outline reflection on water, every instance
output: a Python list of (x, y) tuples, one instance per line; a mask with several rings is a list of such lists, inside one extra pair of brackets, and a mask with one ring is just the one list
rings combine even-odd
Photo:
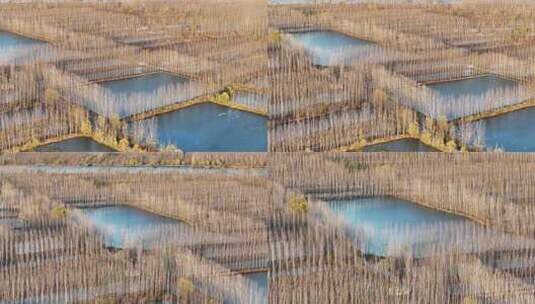
[(364, 252), (380, 256), (391, 255), (393, 251), (409, 249), (415, 250), (418, 244), (431, 242), (442, 238), (440, 230), (434, 230), (435, 234), (430, 230), (425, 233), (414, 233), (418, 227), (427, 227), (434, 224), (457, 222), (467, 221), (461, 217), (421, 207), (406, 201), (390, 197), (366, 197), (346, 200), (334, 200), (328, 202), (328, 206), (334, 215), (338, 216), (348, 225), (359, 231), (365, 237), (363, 242)]
[(311, 31), (313, 32), (295, 33), (290, 34), (302, 47), (312, 55), (313, 63), (317, 65), (326, 66), (345, 62), (356, 56), (361, 52), (367, 50), (376, 49), (376, 44), (366, 41), (358, 39), (339, 33), (331, 31)]
[(398, 140), (367, 146), (363, 148), (362, 152), (437, 152), (439, 151), (430, 146), (426, 145), (420, 141), (415, 139), (402, 139)]
[(34, 151), (39, 152), (116, 152), (116, 151), (91, 139), (82, 137), (80, 138), (75, 138), (62, 141), (45, 145), (40, 146), (34, 149)]
[(479, 77), (439, 83), (428, 85), (431, 89), (437, 91), (441, 96), (457, 98), (464, 95), (472, 95), (479, 96), (496, 89), (503, 89), (516, 87), (517, 83), (511, 80), (490, 76)]
[(86, 208), (80, 210), (92, 226), (105, 235), (105, 243), (107, 247), (123, 248), (143, 242), (145, 246), (150, 246), (150, 241), (157, 239), (162, 232), (160, 228), (180, 225), (186, 227), (188, 226), (181, 222), (137, 209), (125, 206), (114, 206), (112, 207)]
[(244, 274), (244, 277), (250, 280), (258, 289), (258, 298), (256, 302), (254, 303), (259, 304), (268, 303), (268, 273), (266, 272), (251, 272), (253, 273), (248, 273)]
[(186, 83), (187, 80), (171, 74), (163, 73), (158, 73), (154, 74), (150, 74), (137, 77), (103, 82), (99, 84), (106, 89), (110, 90), (113, 94), (120, 95), (124, 95), (128, 96), (133, 94), (144, 93), (153, 93), (162, 87)]

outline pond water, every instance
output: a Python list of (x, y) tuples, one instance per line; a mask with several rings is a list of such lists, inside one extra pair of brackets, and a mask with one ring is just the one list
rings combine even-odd
[(535, 107), (531, 107), (482, 120), (484, 131), (485, 145), (489, 150), (497, 147), (502, 149), (507, 152), (535, 152)]
[(362, 152), (439, 152), (432, 147), (425, 144), (418, 140), (414, 139), (402, 139), (379, 144), (367, 146), (362, 149)]
[(356, 56), (361, 52), (365, 52), (377, 48), (377, 44), (332, 31), (310, 31), (312, 32), (294, 33), (290, 34), (297, 42), (300, 45), (312, 55), (314, 65), (327, 66), (347, 62)]
[(466, 95), (474, 95), (479, 96), (495, 89), (515, 88), (518, 84), (514, 81), (493, 76), (481, 76), (481, 77), (438, 83), (427, 85), (432, 89), (436, 91), (443, 96), (457, 98)]
[(0, 49), (11, 47), (33, 46), (35, 45), (44, 44), (44, 42), (26, 37), (3, 31), (0, 30)]
[(75, 138), (53, 143), (40, 146), (34, 149), (35, 152), (118, 152), (89, 138), (81, 137), (79, 138)]
[(210, 103), (204, 103), (155, 117), (157, 128), (157, 140), (161, 147), (171, 143), (185, 152), (260, 152), (267, 151), (267, 121), (265, 117), (247, 112), (236, 110)]
[(79, 209), (93, 227), (104, 234), (106, 247), (124, 248), (142, 241), (144, 246), (151, 247), (150, 241), (157, 239), (162, 232), (160, 228), (165, 227), (180, 226), (187, 227), (186, 224), (176, 220), (164, 217), (138, 209), (126, 206), (114, 206), (110, 207), (86, 208)]
[(254, 284), (257, 289), (258, 287), (258, 293), (259, 293), (257, 301), (254, 303), (268, 303), (268, 273), (266, 272), (253, 272), (251, 273), (247, 273), (243, 275), (246, 279), (248, 279)]
[(531, 93), (527, 89), (514, 81), (490, 75), (473, 78), (432, 84), (426, 86), (437, 94), (436, 104), (430, 103), (426, 100), (420, 107), (422, 109), (415, 108), (419, 111), (435, 117), (444, 115), (450, 120), (474, 114), (481, 112), (493, 110), (497, 107), (519, 103), (531, 97)]
[(142, 75), (142, 76), (124, 79), (103, 82), (99, 83), (103, 88), (107, 89), (116, 95), (125, 95), (128, 97), (133, 94), (153, 93), (160, 88), (172, 85), (182, 84), (187, 82), (186, 79), (166, 73), (156, 73), (154, 74)]
[(358, 232), (362, 239), (363, 252), (379, 256), (397, 255), (399, 249), (404, 250), (412, 250), (416, 256), (421, 245), (428, 245), (443, 239), (442, 233), (446, 233), (447, 229), (430, 229), (426, 231), (422, 228), (437, 224), (466, 222), (464, 218), (422, 207), (407, 201), (390, 197), (362, 197), (346, 200), (333, 200), (328, 202), (329, 210), (351, 228)]

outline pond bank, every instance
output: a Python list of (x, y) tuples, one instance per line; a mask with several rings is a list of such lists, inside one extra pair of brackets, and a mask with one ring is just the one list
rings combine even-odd
[(445, 146), (436, 146), (430, 143), (423, 142), (419, 136), (415, 136), (407, 134), (398, 135), (387, 137), (378, 138), (367, 141), (364, 143), (360, 143), (358, 142), (354, 144), (346, 146), (341, 147), (334, 150), (336, 152), (367, 152), (362, 150), (366, 149), (366, 148), (378, 145), (390, 143), (402, 140), (413, 140), (418, 141), (422, 144), (436, 151), (425, 151), (428, 152), (449, 152)]
[(130, 122), (136, 121), (143, 120), (183, 109), (197, 105), (205, 103), (211, 103), (223, 106), (228, 108), (251, 113), (262, 116), (267, 117), (268, 115), (267, 111), (257, 109), (246, 106), (232, 101), (226, 102), (218, 102), (210, 94), (209, 96), (205, 95), (187, 101), (176, 103), (133, 115), (125, 117), (124, 120)]

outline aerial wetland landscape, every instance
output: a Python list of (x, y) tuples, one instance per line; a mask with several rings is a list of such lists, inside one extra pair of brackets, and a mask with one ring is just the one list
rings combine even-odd
[(535, 304), (535, 2), (524, 0), (419, 1), (189, 0), (65, 1), (0, 1), (0, 303), (256, 303), (469, 304)]

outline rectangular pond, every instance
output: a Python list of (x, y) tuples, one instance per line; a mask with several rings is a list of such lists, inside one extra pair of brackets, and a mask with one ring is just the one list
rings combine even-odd
[[(189, 100), (203, 94), (204, 90), (202, 85), (198, 83), (176, 75), (164, 72), (148, 74), (122, 79), (98, 82), (100, 98), (104, 103), (95, 106), (92, 110), (107, 116), (112, 114), (120, 117), (124, 117), (156, 109), (164, 106)], [(95, 105), (90, 104), (83, 104), (90, 107)]]
[(15, 47), (33, 46), (43, 44), (45, 44), (45, 42), (26, 37), (0, 30), (0, 49)]
[(493, 90), (498, 89), (515, 88), (518, 84), (514, 81), (494, 76), (483, 76), (479, 77), (465, 79), (446, 82), (441, 82), (427, 85), (432, 89), (438, 92), (441, 96), (448, 97), (458, 98), (465, 95), (472, 95), (479, 96), (487, 93)]
[(43, 46), (47, 44), (45, 42), (33, 39), (15, 34), (5, 31), (0, 30), (0, 65), (15, 63), (16, 58), (23, 57), (27, 52), (31, 52), (36, 47)]
[(432, 92), (436, 94), (435, 99), (436, 104), (434, 108), (449, 119), (454, 119), (491, 110), (505, 106), (522, 102), (529, 98), (531, 93), (524, 87), (515, 81), (491, 75), (482, 76), (446, 82), (433, 83), (426, 86)]
[(362, 149), (362, 152), (439, 152), (432, 147), (425, 144), (418, 140), (414, 139), (399, 139), (401, 140), (396, 140), (378, 144), (366, 146)]
[(159, 239), (165, 231), (163, 228), (188, 228), (187, 224), (176, 220), (161, 216), (131, 207), (119, 206), (84, 208), (80, 209), (85, 219), (91, 225), (105, 236), (104, 239), (106, 246), (116, 248), (124, 248), (140, 244), (145, 248), (155, 246), (152, 242)]
[(422, 207), (407, 201), (391, 197), (359, 197), (354, 199), (340, 200), (332, 200), (328, 202), (328, 209), (348, 227), (362, 238), (363, 252), (374, 255), (380, 256), (397, 255), (400, 249), (413, 251), (415, 255), (419, 254), (419, 247), (429, 245), (444, 238), (441, 234), (441, 230), (428, 230), (436, 233), (419, 233), (418, 227), (425, 228), (430, 225), (449, 223), (460, 223), (466, 221), (464, 218), (450, 214)]
[(252, 282), (252, 283), (257, 289), (257, 301), (253, 302), (256, 304), (261, 304), (268, 303), (269, 281), (268, 272), (252, 272), (250, 273), (243, 274), (244, 277)]
[(481, 122), (484, 129), (484, 138), (485, 146), (489, 149), (499, 148), (507, 152), (535, 152), (535, 107), (532, 107), (515, 111), (482, 120)]
[(82, 137), (78, 137), (40, 146), (37, 147), (32, 151), (37, 152), (117, 152), (117, 151), (109, 147), (99, 143), (89, 138)]
[(355, 38), (333, 31), (310, 31), (312, 32), (292, 33), (290, 35), (305, 51), (309, 52), (312, 57), (313, 64), (321, 66), (326, 66), (347, 63), (353, 58), (372, 51), (378, 49), (377, 44), (367, 41)]
[(154, 117), (157, 127), (157, 140), (160, 147), (171, 143), (185, 152), (262, 152), (267, 151), (267, 121), (266, 117), (243, 111), (233, 109), (211, 103), (203, 103)]
[(145, 93), (153, 93), (161, 88), (172, 85), (183, 84), (188, 80), (181, 77), (166, 73), (156, 73), (154, 74), (149, 74), (130, 78), (108, 81), (99, 83), (102, 87), (108, 90), (115, 95), (124, 95), (128, 97), (134, 94)]

